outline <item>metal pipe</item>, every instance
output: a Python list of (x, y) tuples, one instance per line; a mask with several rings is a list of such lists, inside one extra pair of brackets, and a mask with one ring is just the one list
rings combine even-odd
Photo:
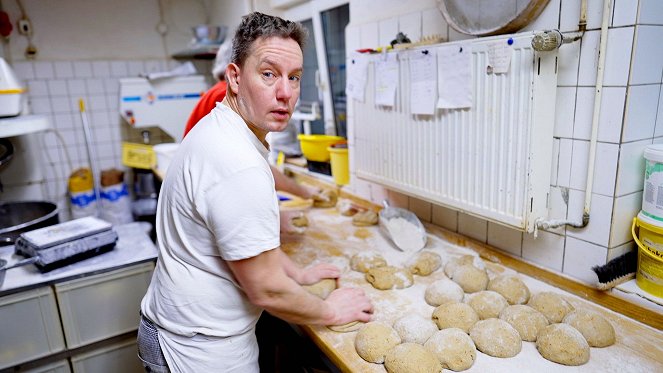
[(587, 0), (582, 0), (581, 3), (580, 16), (578, 26), (578, 30), (583, 33), (586, 31), (587, 21)]
[(95, 192), (97, 217), (101, 216), (101, 201), (98, 169), (96, 165), (96, 155), (94, 154), (94, 150), (92, 146), (92, 138), (84, 102), (84, 99), (79, 99), (79, 108), (84, 131), (87, 152), (92, 173), (93, 187)]

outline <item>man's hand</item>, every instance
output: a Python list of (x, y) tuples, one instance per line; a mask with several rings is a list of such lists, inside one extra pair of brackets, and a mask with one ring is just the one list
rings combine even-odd
[(328, 189), (323, 189), (317, 193), (315, 193), (312, 197), (314, 203), (314, 207), (319, 207), (324, 208), (333, 207), (337, 204), (338, 194), (334, 190)]
[(335, 290), (327, 297), (325, 301), (335, 313), (333, 319), (328, 321), (327, 325), (341, 325), (355, 321), (367, 322), (371, 321), (373, 310), (373, 306), (370, 300), (365, 294), (363, 290), (356, 288), (340, 288)]
[(335, 266), (331, 264), (326, 263), (322, 263), (302, 270), (299, 280), (300, 285), (309, 285), (317, 283), (323, 279), (330, 278), (336, 279), (340, 277), (341, 271)]

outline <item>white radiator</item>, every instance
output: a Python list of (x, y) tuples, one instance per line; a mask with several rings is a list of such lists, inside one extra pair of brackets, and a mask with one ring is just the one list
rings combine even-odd
[[(470, 109), (437, 109), (434, 116), (414, 115), (410, 113), (408, 53), (400, 53), (399, 83), (394, 107), (377, 107), (374, 102), (374, 62), (369, 64), (365, 98), (363, 102), (349, 100), (348, 119), (352, 128), (350, 139), (352, 166), (356, 176), (400, 192), (526, 231), (533, 232), (536, 220), (547, 217), (552, 161), (554, 114), (557, 78), (557, 52), (536, 52), (531, 47), (532, 32), (509, 36), (513, 39), (510, 68), (507, 74), (491, 74), (487, 72), (489, 43), (504, 42), (509, 38), (502, 36), (442, 44), (470, 47), (472, 54), (472, 80), (473, 104)], [(435, 45), (415, 49), (435, 51)]]

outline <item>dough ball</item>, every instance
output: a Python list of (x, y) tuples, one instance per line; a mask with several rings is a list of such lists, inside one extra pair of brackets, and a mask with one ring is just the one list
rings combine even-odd
[(309, 223), (308, 219), (306, 215), (300, 215), (302, 216), (295, 217), (291, 219), (291, 224), (295, 227), (299, 228), (308, 227)]
[(463, 255), (459, 257), (454, 259), (453, 259), (446, 263), (444, 271), (447, 276), (451, 277), (456, 268), (462, 265), (471, 264), (475, 264), (476, 267), (481, 269), (485, 267), (484, 263), (479, 257), (472, 255)]
[(387, 264), (386, 260), (380, 255), (376, 253), (370, 252), (364, 252), (355, 255), (351, 258), (350, 265), (351, 269), (359, 272), (366, 273), (370, 269), (378, 267), (386, 266)]
[(435, 271), (440, 268), (441, 264), (441, 259), (440, 255), (434, 252), (430, 251), (421, 251), (408, 266), (409, 269), (412, 274), (423, 276), (427, 276)]
[(442, 279), (435, 281), (426, 288), (424, 297), (427, 304), (435, 307), (449, 303), (457, 303), (463, 301), (464, 294), (463, 290), (459, 285), (447, 278), (442, 278)]
[(615, 330), (605, 317), (595, 312), (584, 309), (577, 309), (567, 314), (563, 319), (563, 323), (571, 325), (573, 327), (581, 333), (591, 347), (606, 347), (615, 343)]
[(380, 322), (369, 322), (362, 327), (358, 332), (355, 338), (355, 348), (360, 357), (366, 361), (373, 363), (383, 363), (387, 352), (402, 342), (397, 332), (390, 326)]
[(497, 318), (502, 310), (508, 306), (508, 303), (504, 297), (498, 293), (493, 291), (481, 291), (470, 295), (465, 303), (469, 304), (477, 313), (480, 319)]
[(426, 349), (422, 345), (415, 343), (403, 343), (393, 348), (387, 352), (384, 363), (386, 371), (390, 373), (420, 373), (441, 372), (442, 368), (441, 364), (432, 352)]
[(537, 337), (536, 346), (541, 355), (548, 360), (561, 364), (575, 366), (584, 364), (589, 360), (590, 354), (590, 349), (588, 343), (580, 332), (569, 325), (563, 324), (553, 324), (546, 327), (541, 331)]
[(353, 332), (361, 328), (365, 323), (358, 321), (354, 321), (349, 323), (341, 325), (333, 325), (327, 326), (327, 328), (333, 331), (343, 333), (349, 332)]
[(515, 356), (521, 351), (522, 343), (520, 335), (510, 324), (503, 320), (493, 318), (477, 322), (470, 330), (469, 334), (476, 345), (477, 349), (486, 354), (495, 357), (506, 358)]
[(496, 277), (489, 282), (487, 289), (494, 291), (502, 295), (510, 305), (519, 304), (526, 304), (530, 297), (530, 292), (528, 288), (521, 279), (513, 275), (502, 275)]
[(489, 279), (487, 272), (485, 268), (481, 269), (471, 264), (466, 264), (457, 267), (453, 272), (450, 278), (455, 282), (460, 285), (464, 292), (469, 293), (473, 293), (484, 290), (486, 289)]
[(479, 318), (476, 312), (469, 305), (462, 303), (448, 303), (439, 306), (435, 309), (432, 315), (433, 322), (435, 322), (439, 329), (454, 328), (458, 328), (462, 330), (466, 333), (468, 333), (471, 327), (479, 321)]
[(311, 285), (307, 285), (301, 286), (310, 293), (322, 299), (326, 299), (332, 291), (336, 290), (337, 281), (334, 279), (324, 279), (316, 283)]
[(336, 208), (339, 213), (344, 216), (352, 216), (358, 212), (359, 211), (355, 206), (351, 200), (347, 199), (338, 199), (337, 203)]
[(433, 353), (442, 364), (442, 368), (446, 369), (450, 369), (454, 371), (462, 371), (470, 368), (476, 359), (476, 348), (474, 343), (470, 337), (462, 330), (457, 328), (449, 328), (438, 331), (430, 337), (428, 341), (423, 346)]
[(560, 323), (567, 314), (575, 308), (559, 294), (552, 292), (542, 292), (534, 295), (529, 300), (528, 305), (542, 313), (549, 321), (551, 323)]
[(377, 225), (379, 219), (377, 213), (371, 210), (365, 210), (367, 211), (358, 212), (353, 216), (352, 220), (352, 224), (356, 226), (366, 226)]
[(401, 289), (412, 286), (413, 282), (412, 274), (407, 269), (388, 266), (383, 266), (369, 269), (365, 276), (367, 281), (375, 288), (380, 290)]
[(401, 338), (402, 342), (408, 342), (421, 344), (423, 345), (431, 335), (438, 331), (436, 324), (431, 320), (423, 317), (417, 314), (409, 314), (398, 319), (394, 322), (393, 327)]
[(538, 333), (549, 324), (548, 319), (540, 312), (526, 305), (513, 305), (507, 307), (500, 313), (499, 318), (507, 322), (517, 330), (522, 340), (532, 342), (536, 341)]
[(313, 196), (313, 207), (324, 208), (334, 207), (337, 203), (338, 197), (337, 193), (333, 190), (329, 189), (325, 189), (318, 193)]

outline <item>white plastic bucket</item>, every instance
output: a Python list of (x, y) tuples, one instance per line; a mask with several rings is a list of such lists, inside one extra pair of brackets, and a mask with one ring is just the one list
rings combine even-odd
[(643, 215), (663, 223), (663, 144), (655, 144), (646, 146), (644, 153), (645, 163), (644, 190), (642, 202), (642, 211)]
[(179, 146), (179, 143), (163, 143), (152, 146), (156, 155), (157, 165), (157, 169), (165, 174), (169, 165)]

